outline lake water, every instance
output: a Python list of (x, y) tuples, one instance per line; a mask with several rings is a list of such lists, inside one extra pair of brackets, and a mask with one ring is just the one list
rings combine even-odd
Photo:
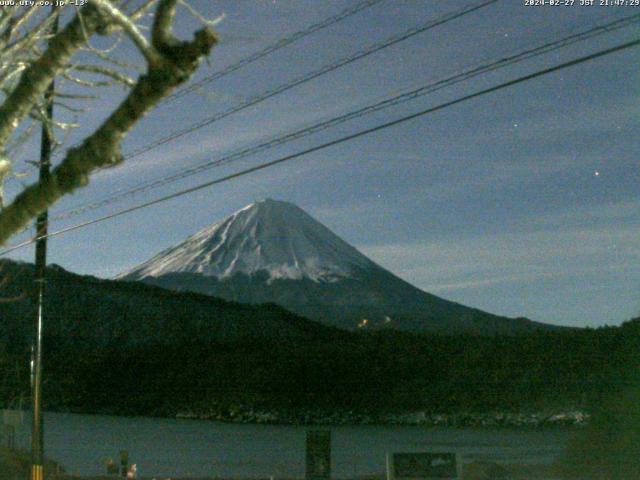
[[(128, 450), (131, 463), (137, 463), (139, 475), (165, 477), (173, 476), (304, 477), (305, 441), (307, 427), (261, 425), (227, 424), (210, 421), (45, 413), (45, 454), (63, 464), (68, 472), (89, 475), (104, 473), (104, 462), (109, 456), (118, 462), (119, 450)], [(561, 453), (571, 432), (560, 430), (536, 431), (490, 430), (381, 426), (332, 426), (333, 475), (341, 478), (385, 472), (385, 452), (432, 450), (460, 452), (464, 462), (475, 460), (491, 460), (501, 462), (550, 463)], [(29, 446), (30, 419), (25, 415), (25, 421), (17, 435), (18, 445)]]

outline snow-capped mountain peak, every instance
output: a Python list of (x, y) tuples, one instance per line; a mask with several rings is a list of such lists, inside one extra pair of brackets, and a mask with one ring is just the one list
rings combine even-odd
[(129, 278), (157, 277), (170, 273), (194, 273), (222, 279), (242, 273), (250, 276), (265, 271), (269, 281), (277, 279), (309, 279), (315, 282), (330, 282), (349, 277), (357, 270), (376, 267), (374, 263), (298, 207), (288, 202), (266, 199), (251, 204), (237, 211), (225, 219), (201, 230), (183, 242), (160, 253), (146, 262), (119, 276)]
[(190, 291), (247, 304), (275, 303), (301, 316), (337, 327), (351, 329), (389, 328), (410, 331), (492, 333), (509, 333), (547, 327), (525, 319), (507, 319), (461, 305), (427, 293), (406, 282), (370, 260), (298, 207), (290, 203), (267, 199), (247, 206), (221, 221), (203, 229), (183, 242), (160, 253), (146, 262), (118, 277), (128, 280), (136, 280), (177, 291)]

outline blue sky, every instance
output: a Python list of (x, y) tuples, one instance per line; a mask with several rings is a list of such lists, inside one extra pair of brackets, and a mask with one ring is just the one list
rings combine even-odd
[[(172, 201), (50, 240), (49, 260), (76, 272), (109, 278), (257, 199), (268, 197), (295, 202), (378, 263), (421, 288), (448, 299), (496, 313), (565, 325), (590, 326), (618, 324), (640, 314), (640, 205), (639, 184), (640, 54), (637, 47), (454, 106), (443, 111)], [(255, 143), (499, 58), (640, 11), (637, 7), (525, 7), (521, 1), (503, 0), (495, 5), (440, 26), (126, 162), (122, 166), (97, 173), (87, 188), (59, 203), (52, 214)], [(387, 0), (154, 111), (126, 139), (124, 151), (130, 151), (260, 93), (406, 29), (478, 1)], [(287, 144), (227, 166), (217, 168), (104, 208), (54, 223), (53, 229), (83, 221), (447, 101), (480, 89), (638, 37), (640, 30), (637, 26), (590, 40)], [(357, 3), (353, 0), (250, 0), (204, 1), (190, 2), (207, 17), (226, 16), (218, 26), (222, 41), (195, 78), (202, 78), (294, 32)], [(106, 91), (69, 141), (94, 128), (123, 91)], [(183, 10), (177, 18), (177, 32), (186, 34), (198, 26)], [(32, 259), (30, 248), (14, 253), (13, 258)], [(118, 54), (134, 59), (135, 52), (125, 45)], [(8, 195), (16, 193), (18, 182), (7, 184)], [(22, 158), (36, 155), (27, 148)]]

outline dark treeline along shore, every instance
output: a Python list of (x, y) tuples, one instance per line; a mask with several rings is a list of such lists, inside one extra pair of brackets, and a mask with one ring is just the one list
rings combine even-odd
[[(134, 282), (112, 281), (79, 276), (53, 266), (49, 271), (45, 336), (45, 368), (44, 397), (47, 409), (74, 412), (168, 416), (185, 415), (238, 421), (247, 410), (273, 413), (261, 417), (263, 421), (304, 421), (313, 412), (345, 412), (375, 420), (391, 413), (422, 412), (453, 415), (494, 412), (596, 411), (606, 400), (628, 390), (639, 365), (640, 319), (629, 321), (620, 326), (591, 329), (544, 330), (508, 336), (446, 335), (404, 333), (395, 331), (347, 332), (306, 320), (274, 305), (246, 306), (197, 294), (173, 292)], [(0, 399), (6, 408), (29, 396), (28, 353), (34, 303), (28, 294), (22, 299), (0, 303)], [(3, 275), (10, 279), (3, 289), (3, 297), (14, 297), (30, 290), (31, 265), (3, 261)]]

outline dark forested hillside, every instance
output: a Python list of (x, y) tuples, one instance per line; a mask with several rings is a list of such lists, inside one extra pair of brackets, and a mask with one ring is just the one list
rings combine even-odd
[[(507, 411), (522, 412), (580, 408), (590, 410), (600, 399), (627, 387), (627, 374), (637, 368), (640, 321), (618, 328), (566, 333), (538, 334), (518, 338), (426, 337), (404, 336), (388, 332), (357, 336), (331, 341), (239, 342), (220, 344), (194, 342), (180, 344), (78, 352), (49, 345), (46, 366), (45, 398), (49, 408), (87, 412), (173, 416), (181, 412), (191, 412), (204, 416), (223, 414), (235, 408), (289, 411), (316, 409), (327, 411), (351, 410), (368, 413), (401, 412), (419, 409), (439, 413)], [(18, 392), (26, 393), (27, 357), (5, 352), (1, 354), (1, 366), (5, 380), (3, 399), (15, 397)], [(22, 375), (14, 375), (18, 360)]]
[[(179, 293), (135, 282), (103, 280), (93, 277), (76, 275), (56, 266), (48, 267), (45, 303), (46, 324), (44, 337), (57, 348), (73, 350), (81, 349), (96, 350), (169, 344), (173, 345), (194, 342), (230, 342), (242, 340), (267, 340), (331, 338), (341, 332), (304, 319), (274, 305), (249, 306), (191, 293)], [(0, 261), (0, 275), (4, 279), (0, 294), (6, 300), (0, 303), (0, 345), (9, 350), (22, 350), (28, 345), (35, 313), (33, 290), (33, 265), (8, 261)]]
[[(419, 336), (386, 332), (355, 336), (330, 342), (242, 343), (231, 345), (210, 345), (196, 344), (130, 351), (87, 364), (79, 372), (88, 400), (79, 403), (99, 402), (91, 407), (99, 410), (117, 401), (119, 410), (135, 405), (138, 412), (170, 413), (178, 410), (206, 408), (208, 402), (220, 406), (245, 405), (269, 409), (333, 408), (372, 412), (399, 411), (422, 409), (438, 412), (532, 411), (553, 408), (589, 408), (603, 396), (626, 386), (627, 374), (636, 369), (640, 344), (640, 321), (622, 327), (559, 333), (539, 333), (518, 337), (463, 337)], [(102, 404), (95, 391), (111, 391)], [(142, 382), (138, 372), (145, 372)]]
[[(230, 411), (241, 409), (286, 412), (312, 410), (365, 412), (369, 414), (421, 410), (439, 413), (506, 411), (522, 412), (559, 408), (593, 408), (604, 397), (626, 390), (629, 376), (640, 364), (640, 318), (617, 327), (531, 332), (515, 336), (494, 336), (414, 334), (389, 330), (349, 333), (321, 326), (273, 306), (245, 306), (194, 294), (169, 292), (153, 286), (80, 277), (55, 267), (49, 273), (47, 312), (45, 328), (45, 401), (48, 409), (151, 415), (174, 415), (184, 412), (231, 419)], [(28, 340), (34, 309), (31, 299), (0, 303), (0, 400), (5, 405), (28, 393)], [(14, 297), (29, 288), (30, 265), (7, 263), (2, 273), (9, 279), (3, 290), (3, 297)]]

